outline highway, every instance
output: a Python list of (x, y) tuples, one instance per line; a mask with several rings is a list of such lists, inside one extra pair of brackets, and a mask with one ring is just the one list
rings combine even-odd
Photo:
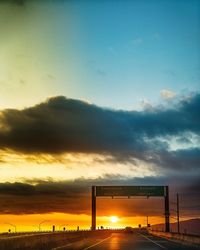
[(23, 235), (9, 235), (5, 236), (0, 239), (0, 249), (3, 250), (40, 250), (44, 249), (49, 250), (116, 250), (163, 250), (161, 249), (170, 250), (194, 250), (200, 249), (200, 245), (194, 247), (187, 245), (187, 246), (177, 242), (170, 241), (164, 238), (158, 237), (151, 235), (145, 230), (135, 230), (130, 231), (114, 230), (107, 230), (85, 231), (62, 233), (63, 232), (29, 234)]
[(160, 238), (144, 233), (142, 233), (136, 232), (132, 234), (130, 233), (114, 233), (110, 236), (102, 239), (99, 239), (93, 242), (93, 243), (89, 241), (85, 242), (85, 244), (78, 243), (70, 244), (56, 248), (54, 249), (57, 250), (90, 250), (88, 249), (95, 250), (163, 250), (161, 249), (170, 250), (192, 250), (197, 249), (196, 247), (186, 246), (176, 242), (169, 241), (165, 239)]

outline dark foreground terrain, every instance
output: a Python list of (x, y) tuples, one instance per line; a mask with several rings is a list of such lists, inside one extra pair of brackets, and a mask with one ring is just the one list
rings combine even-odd
[[(85, 250), (89, 249), (94, 250), (159, 250), (163, 249), (172, 250), (189, 250), (200, 249), (200, 247), (196, 246), (183, 245), (179, 242), (175, 242), (162, 238), (150, 235), (146, 231), (136, 230), (137, 231), (129, 232), (120, 231), (114, 232), (113, 231), (107, 232), (92, 232), (78, 233), (76, 238), (75, 234), (67, 234), (69, 233), (62, 234), (61, 238), (59, 234), (44, 234), (40, 237), (39, 235), (35, 236), (15, 236), (8, 239), (0, 239), (0, 249), (3, 250), (27, 250), (25, 249), (34, 250)], [(17, 244), (22, 240), (23, 243)], [(41, 239), (38, 241), (38, 237)], [(60, 240), (57, 239), (60, 237)]]

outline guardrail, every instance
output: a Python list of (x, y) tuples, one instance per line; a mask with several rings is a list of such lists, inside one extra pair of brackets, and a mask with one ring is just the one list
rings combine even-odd
[(45, 249), (51, 249), (60, 245), (64, 245), (67, 243), (77, 241), (81, 241), (88, 238), (95, 237), (106, 237), (110, 235), (114, 232), (124, 231), (121, 229), (104, 229), (102, 230), (97, 230), (93, 231), (89, 230), (69, 231), (56, 232), (42, 232), (28, 233), (20, 234), (20, 233), (5, 235), (2, 237), (0, 237), (0, 249), (3, 250), (17, 250), (21, 249), (26, 250), (33, 250), (38, 249), (36, 250)]
[(156, 236), (161, 237), (167, 238), (169, 240), (178, 241), (184, 244), (195, 245), (199, 247), (200, 247), (200, 236), (194, 235), (183, 234), (173, 233), (160, 232), (158, 231), (148, 230), (149, 233)]
[[(81, 229), (77, 230), (75, 229), (73, 230), (57, 230), (53, 231), (51, 230), (47, 230), (37, 231), (39, 230), (33, 231), (27, 231), (11, 232), (4, 232), (0, 233), (0, 236), (7, 235), (14, 236), (28, 234), (26, 235), (31, 234), (35, 234), (52, 233), (63, 233), (80, 232), (88, 232), (93, 230), (89, 229)], [(101, 229), (96, 229), (96, 231), (121, 231), (125, 229), (123, 228), (105, 228)]]
[[(15, 236), (19, 235), (30, 234), (35, 234), (52, 233), (63, 233), (80, 232), (88, 232), (93, 230), (89, 229), (80, 229), (78, 230), (75, 229), (71, 230), (57, 230), (53, 231), (51, 230), (47, 230), (37, 231), (39, 230), (33, 231), (27, 231), (11, 232), (4, 232), (0, 233), (0, 236), (7, 235)], [(101, 229), (97, 229), (94, 231), (121, 231), (125, 229), (123, 228), (105, 228)]]

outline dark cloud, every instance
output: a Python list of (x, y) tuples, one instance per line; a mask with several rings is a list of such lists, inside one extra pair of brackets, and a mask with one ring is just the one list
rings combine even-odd
[(173, 108), (169, 109), (159, 108), (154, 108), (153, 110), (135, 111), (112, 110), (103, 108), (78, 100), (69, 99), (62, 96), (54, 97), (49, 99), (45, 102), (30, 108), (22, 109), (24, 110), (8, 109), (2, 111), (0, 117), (0, 148), (3, 149), (7, 148), (25, 153), (46, 153), (59, 154), (67, 152), (71, 152), (94, 153), (112, 155), (115, 159), (126, 161), (135, 158), (154, 163), (171, 168), (186, 168), (190, 162), (190, 167), (199, 168), (200, 159), (198, 147), (183, 150), (169, 151), (168, 147), (170, 142), (160, 140), (160, 138), (170, 138), (170, 136), (183, 136), (184, 140), (191, 133), (198, 135), (200, 134), (200, 118), (199, 114), (200, 106), (200, 94), (197, 94), (189, 99), (186, 99)]
[[(152, 159), (149, 159), (149, 162), (155, 163), (163, 168), (180, 171), (190, 169), (194, 175), (195, 170), (197, 174), (199, 174), (200, 166), (200, 148), (194, 148), (196, 147), (192, 148), (186, 149), (172, 151), (160, 150), (156, 152), (152, 153)], [(180, 173), (184, 176), (184, 174), (189, 175), (188, 171)]]
[(24, 6), (26, 2), (34, 1), (36, 0), (0, 0), (0, 4), (4, 3), (9, 4), (20, 6)]
[[(0, 183), (0, 214), (29, 214), (38, 213), (61, 212), (75, 214), (91, 214), (91, 186), (94, 185), (164, 185), (168, 184), (170, 188), (170, 200), (171, 202), (175, 201), (175, 196), (176, 192), (179, 192), (182, 206), (182, 212), (186, 213), (191, 216), (199, 214), (200, 200), (199, 202), (200, 188), (198, 177), (193, 177), (193, 185), (187, 184), (188, 178), (176, 178), (152, 177), (128, 179), (123, 179), (119, 176), (104, 176), (103, 178), (95, 179), (79, 179), (72, 181), (53, 182), (49, 181), (33, 180), (33, 183), (37, 182), (37, 184), (13, 183)], [(138, 215), (145, 216), (147, 213), (149, 216), (158, 215), (163, 216), (163, 198), (136, 199), (123, 199), (125, 200), (101, 199), (99, 197), (97, 204), (98, 215), (111, 215), (116, 210), (117, 214), (121, 216), (131, 216)]]
[(12, 2), (18, 5), (24, 5), (25, 4), (25, 0), (13, 0)]
[(82, 183), (65, 182), (61, 182), (41, 181), (37, 180), (38, 184), (14, 183), (1, 183), (0, 188), (1, 206), (0, 213), (11, 214), (32, 214), (37, 213), (60, 212), (64, 212), (81, 214), (83, 213), (87, 214), (89, 210), (88, 198), (89, 196), (89, 187), (87, 187)]
[(42, 3), (55, 3), (53, 4), (60, 3), (64, 3), (70, 1), (68, 0), (0, 0), (0, 4), (3, 3), (7, 3), (16, 5), (20, 6), (24, 6), (26, 4), (31, 2)]

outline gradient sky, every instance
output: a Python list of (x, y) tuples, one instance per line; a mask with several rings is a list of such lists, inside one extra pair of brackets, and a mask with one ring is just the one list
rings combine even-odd
[[(0, 1), (0, 165), (0, 216), (7, 216), (16, 223), (30, 230), (34, 219), (40, 221), (41, 217), (53, 219), (62, 224), (63, 212), (73, 226), (70, 216), (78, 214), (74, 220), (78, 223), (83, 219), (85, 226), (90, 224), (90, 188), (92, 184), (139, 185), (171, 185), (172, 199), (176, 192), (181, 192), (184, 204), (190, 197), (191, 205), (183, 209), (182, 218), (199, 217), (200, 143), (200, 122), (199, 118), (200, 102), (200, 2), (195, 0), (188, 1), (164, 0), (130, 0), (87, 1), (13, 0), (15, 1)], [(145, 201), (129, 203), (118, 202), (116, 209), (110, 210), (113, 202), (101, 201), (99, 205), (99, 223), (109, 225), (107, 216), (116, 215), (121, 216), (121, 225), (125, 225), (130, 217), (133, 224), (139, 223), (140, 217), (145, 217), (148, 212), (153, 222), (162, 221), (162, 201), (158, 209), (154, 202), (149, 201), (152, 207), (145, 211), (146, 205)], [(0, 226), (0, 231), (4, 230), (5, 226)], [(31, 222), (24, 223), (27, 217)], [(81, 205), (77, 207), (77, 199)], [(47, 208), (47, 203), (52, 205)]]
[(184, 93), (190, 91), (197, 91), (199, 87), (199, 78), (200, 56), (199, 45), (200, 41), (199, 16), (200, 6), (199, 1), (159, 1), (155, 0), (149, 1), (94, 1), (46, 1), (28, 0), (19, 4), (1, 3), (0, 27), (1, 31), (1, 56), (0, 60), (1, 70), (0, 86), (2, 95), (0, 102), (1, 107), (23, 107), (44, 100), (47, 96), (58, 95), (63, 95), (73, 98), (83, 99), (102, 106), (124, 109), (138, 109), (140, 101), (145, 99), (155, 102), (159, 101), (160, 92), (165, 89), (178, 93)]

